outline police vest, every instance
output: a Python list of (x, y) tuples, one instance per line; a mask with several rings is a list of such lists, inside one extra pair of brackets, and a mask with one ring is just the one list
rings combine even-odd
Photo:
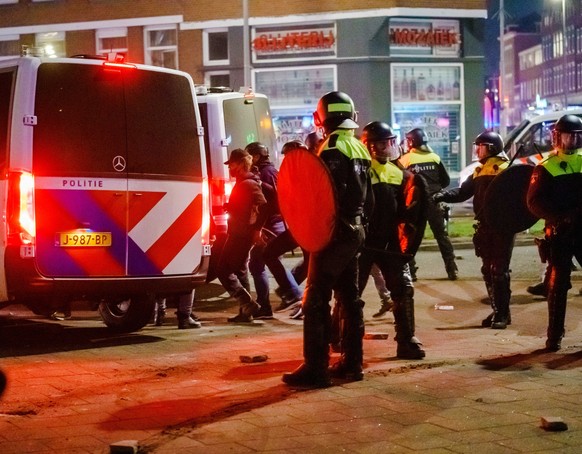
[(473, 178), (488, 176), (494, 177), (495, 176), (508, 167), (509, 163), (506, 159), (501, 158), (497, 156), (487, 158), (486, 163), (481, 166), (476, 167), (473, 173)]
[(555, 151), (538, 164), (542, 166), (554, 177), (569, 174), (582, 173), (582, 149), (578, 149), (575, 153), (569, 154), (559, 154)]
[(372, 160), (371, 169), (371, 181), (372, 185), (382, 183), (401, 186), (403, 179), (403, 171), (394, 164), (390, 162), (383, 164), (375, 160)]

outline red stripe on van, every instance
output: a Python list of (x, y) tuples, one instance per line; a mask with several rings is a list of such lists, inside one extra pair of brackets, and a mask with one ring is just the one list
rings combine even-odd
[(184, 211), (156, 242), (150, 247), (146, 253), (152, 262), (161, 270), (165, 269), (166, 267), (184, 247), (200, 229), (202, 224), (202, 196), (198, 195)]
[(129, 198), (129, 212), (130, 214), (128, 222), (128, 231), (130, 232), (146, 215), (166, 194), (166, 192), (139, 192), (140, 195), (136, 195), (137, 191), (131, 191)]

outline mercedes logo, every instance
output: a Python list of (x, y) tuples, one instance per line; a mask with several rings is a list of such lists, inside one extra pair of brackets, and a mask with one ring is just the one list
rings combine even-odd
[(125, 170), (126, 166), (126, 162), (124, 157), (119, 155), (118, 155), (114, 157), (112, 162), (114, 170), (118, 172), (121, 172)]

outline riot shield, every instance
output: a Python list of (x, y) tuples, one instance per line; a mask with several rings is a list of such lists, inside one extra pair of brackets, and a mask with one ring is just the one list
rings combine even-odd
[(301, 148), (297, 148), (286, 152), (279, 171), (278, 180), (278, 197), (280, 209), (284, 219), (294, 238), (300, 246), (310, 252), (318, 252), (327, 246), (333, 237), (337, 218), (337, 197), (331, 174), (321, 159), (313, 153)]
[(481, 218), (486, 223), (501, 232), (516, 233), (523, 231), (534, 225), (538, 218), (529, 211), (526, 200), (529, 183), (534, 167), (526, 164), (518, 164), (509, 167), (494, 178), (490, 184), (485, 195)]
[(428, 190), (425, 180), (418, 174), (412, 174), (407, 172), (409, 176), (405, 181), (403, 186), (405, 207), (405, 213), (403, 221), (398, 225), (398, 230), (400, 245), (400, 249), (403, 254), (414, 256), (418, 250), (424, 236), (427, 221), (428, 195)]

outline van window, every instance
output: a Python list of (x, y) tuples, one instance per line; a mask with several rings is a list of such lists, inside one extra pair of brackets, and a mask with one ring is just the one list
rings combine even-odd
[(4, 170), (7, 163), (9, 137), (11, 109), (13, 93), (15, 70), (10, 69), (9, 71), (4, 70), (0, 71), (0, 168), (4, 174)]
[(554, 124), (554, 120), (549, 122), (541, 123), (532, 126), (524, 135), (517, 145), (518, 149), (522, 146), (524, 147), (520, 152), (519, 157), (525, 157), (549, 151), (552, 149), (551, 140), (551, 132)]
[(232, 99), (224, 101), (224, 114), (226, 134), (232, 138), (229, 147), (229, 151), (235, 148), (243, 148), (249, 143), (258, 141), (266, 145), (273, 154), (276, 146), (268, 100), (265, 98), (258, 97), (253, 99), (251, 103), (242, 99)]
[(128, 73), (126, 88), (128, 138), (129, 156), (129, 173), (173, 175), (188, 177), (200, 177), (202, 171), (195, 113), (195, 105), (188, 79), (180, 75), (149, 71), (136, 71)]
[(127, 171), (133, 177), (163, 175), (181, 176), (185, 178), (201, 175), (201, 166), (193, 100), (188, 80), (182, 76), (152, 71), (144, 71), (132, 68), (119, 71), (105, 71), (101, 65), (45, 63), (39, 67), (35, 111), (38, 123), (35, 127), (33, 168), (36, 175), (94, 175), (127, 177), (124, 173), (115, 172), (112, 163), (115, 156), (124, 156), (127, 160)]

